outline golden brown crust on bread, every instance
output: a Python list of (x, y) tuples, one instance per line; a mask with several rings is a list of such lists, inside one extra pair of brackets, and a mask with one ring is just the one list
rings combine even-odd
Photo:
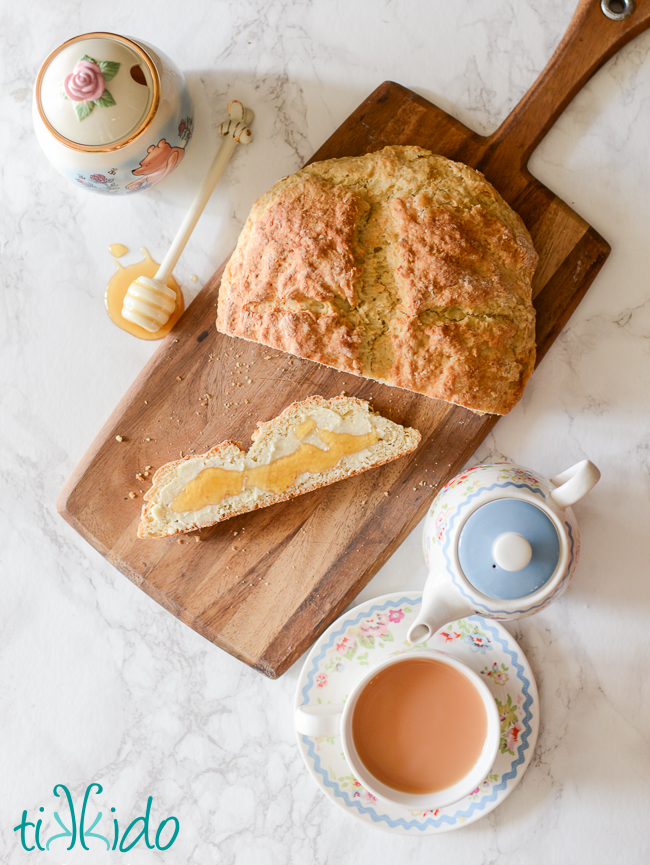
[[(200, 529), (229, 518), (289, 499), (389, 462), (414, 450), (420, 441), (420, 432), (392, 422), (374, 412), (366, 401), (340, 395), (329, 400), (319, 396), (314, 396), (302, 401), (291, 404), (278, 416), (267, 422), (260, 422), (251, 437), (254, 443), (247, 452), (238, 441), (225, 441), (201, 455), (185, 457), (162, 466), (154, 474), (151, 487), (144, 496), (145, 501), (138, 530), (138, 538), (160, 538)], [(168, 510), (165, 490), (178, 479), (179, 473), (192, 463), (193, 477), (204, 468), (213, 466), (230, 468), (247, 457), (256, 459), (263, 455), (265, 447), (273, 437), (283, 436), (310, 413), (325, 409), (345, 419), (355, 413), (362, 419), (369, 419), (379, 438), (377, 442), (366, 449), (363, 464), (355, 466), (354, 459), (344, 458), (332, 469), (300, 477), (282, 493), (266, 493), (229, 496), (219, 506), (188, 514), (181, 523), (176, 515)], [(156, 515), (156, 507), (164, 512)]]
[(538, 259), (522, 221), (478, 171), (415, 147), (392, 146), (368, 155), (317, 162), (282, 180), (256, 202), (222, 278), (217, 323), (219, 330), (340, 369), (462, 405), (480, 413), (506, 414), (518, 400), (534, 367), (535, 351), (531, 279)]

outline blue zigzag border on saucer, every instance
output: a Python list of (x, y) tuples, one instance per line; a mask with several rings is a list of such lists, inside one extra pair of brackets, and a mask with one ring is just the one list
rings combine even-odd
[(480, 603), (467, 592), (463, 586), (457, 579), (449, 555), (449, 547), (451, 540), (451, 530), (454, 524), (471, 500), (483, 493), (512, 486), (519, 489), (525, 489), (544, 499), (544, 495), (540, 490), (523, 483), (519, 484), (512, 481), (508, 481), (501, 484), (496, 482), (488, 487), (482, 487), (469, 495), (465, 501), (461, 503), (450, 519), (445, 541), (442, 547), (442, 553), (445, 560), (447, 571), (451, 578), (454, 585), (473, 607), (481, 606), (494, 616), (502, 615), (508, 619), (515, 618), (520, 614), (527, 612), (533, 612), (551, 602), (564, 587), (568, 576), (571, 572), (573, 566), (575, 554), (575, 544), (571, 526), (567, 520), (565, 523), (570, 541), (570, 556), (566, 571), (562, 579), (551, 596), (532, 608), (527, 607), (516, 611), (500, 610), (493, 606), (487, 607), (486, 603)]
[[(324, 786), (332, 790), (335, 797), (342, 799), (349, 808), (356, 809), (360, 815), (367, 815), (376, 823), (383, 822), (392, 828), (414, 829), (422, 831), (428, 828), (438, 828), (445, 824), (452, 826), (461, 818), (467, 819), (490, 803), (496, 801), (498, 794), (505, 789), (509, 781), (515, 778), (524, 761), (532, 730), (531, 723), (532, 715), (531, 708), (533, 699), (529, 689), (530, 683), (514, 649), (510, 648), (494, 626), (481, 616), (470, 616), (467, 621), (478, 621), (511, 659), (512, 665), (517, 670), (517, 678), (522, 682), (522, 691), (525, 697), (523, 704), (524, 714), (523, 721), (524, 729), (517, 751), (517, 756), (511, 765), (510, 771), (503, 775), (499, 783), (493, 786), (489, 794), (472, 801), (465, 809), (456, 811), (453, 815), (444, 814), (423, 820), (401, 818), (393, 819), (386, 814), (382, 814), (354, 799), (335, 782), (329, 779), (327, 770), (321, 764), (320, 757), (315, 750), (315, 739), (304, 735), (302, 737), (315, 771), (321, 776)], [(336, 631), (332, 632), (313, 659), (306, 683), (302, 689), (303, 705), (309, 704), (309, 693), (314, 684), (319, 662), (323, 659), (328, 648), (332, 646), (336, 637), (341, 635), (348, 627), (358, 624), (362, 619), (393, 606), (406, 604), (417, 605), (421, 603), (422, 597), (410, 598), (405, 596), (396, 601), (391, 598), (382, 605), (374, 605), (361, 611), (353, 618), (344, 620)], [(378, 800), (379, 808), (382, 801)]]

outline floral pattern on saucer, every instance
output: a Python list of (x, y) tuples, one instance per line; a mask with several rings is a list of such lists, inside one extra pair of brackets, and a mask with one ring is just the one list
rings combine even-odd
[(414, 811), (379, 800), (363, 787), (350, 772), (337, 737), (315, 738), (298, 734), (299, 747), (310, 772), (324, 793), (351, 816), (390, 832), (409, 835), (429, 835), (452, 830), (473, 822), (491, 811), (506, 798), (521, 778), (531, 759), (537, 737), (539, 702), (532, 670), (516, 642), (500, 623), (475, 616), (449, 623), (426, 642), (412, 646), (405, 637), (419, 610), (421, 596), (391, 596), (378, 598), (360, 605), (334, 622), (311, 649), (300, 674), (296, 695), (296, 706), (344, 702), (355, 681), (368, 667), (388, 656), (423, 647), (439, 649), (457, 658), (484, 677), (495, 699), (501, 719), (501, 736), (499, 753), (490, 774), (468, 797), (453, 805), (433, 811)]

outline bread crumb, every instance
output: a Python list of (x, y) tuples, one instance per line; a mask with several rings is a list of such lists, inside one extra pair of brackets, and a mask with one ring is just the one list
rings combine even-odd
[(115, 438), (115, 440), (119, 442), (123, 442), (124, 441), (124, 437), (120, 435), (116, 435)]
[(181, 381), (183, 380), (181, 376), (179, 375), (177, 375), (176, 378), (177, 381)]
[(386, 491), (382, 494), (387, 497), (390, 494)]
[(133, 499), (136, 498), (136, 493), (134, 492), (128, 492), (129, 498)]
[(201, 540), (199, 536), (195, 536), (195, 542), (200, 542), (200, 540)]

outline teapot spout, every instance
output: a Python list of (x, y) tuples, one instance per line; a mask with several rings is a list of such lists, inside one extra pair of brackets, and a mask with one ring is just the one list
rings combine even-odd
[(407, 638), (412, 645), (423, 643), (430, 639), (442, 626), (452, 621), (474, 614), (475, 610), (458, 592), (447, 578), (431, 571), (425, 585), (420, 612), (408, 631)]
[(583, 460), (565, 471), (552, 478), (550, 482), (557, 487), (549, 495), (554, 504), (563, 510), (577, 502), (593, 488), (600, 478), (601, 474), (597, 467), (590, 460)]

